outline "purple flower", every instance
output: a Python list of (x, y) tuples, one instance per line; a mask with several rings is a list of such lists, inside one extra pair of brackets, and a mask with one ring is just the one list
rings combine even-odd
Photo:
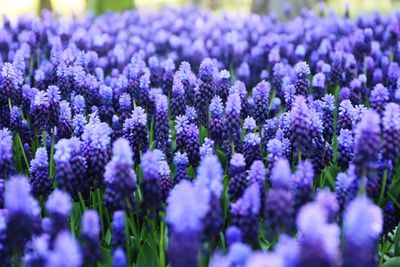
[(289, 163), (287, 159), (286, 159), (281, 158), (276, 160), (272, 168), (270, 179), (271, 186), (274, 188), (279, 188), (286, 189), (286, 190), (290, 188), (292, 182), (291, 171)]
[(209, 192), (203, 187), (196, 186), (188, 181), (182, 181), (174, 187), (168, 198), (166, 212), (167, 216), (166, 221), (170, 227), (168, 253), (172, 266), (197, 266), (198, 262), (198, 255), (200, 251), (200, 245), (201, 231), (204, 229), (203, 220), (210, 209), (209, 204)]
[(171, 107), (171, 113), (173, 118), (175, 118), (179, 115), (184, 115), (185, 111), (185, 90), (183, 85), (179, 77), (179, 75), (175, 75), (173, 84), (172, 88)]
[(311, 200), (312, 196), (312, 187), (314, 182), (314, 178), (315, 174), (313, 164), (309, 161), (302, 161), (298, 163), (296, 172), (294, 173), (293, 182), (293, 190), (296, 200), (296, 208), (298, 208), (307, 202)]
[(325, 211), (326, 213), (328, 222), (333, 223), (336, 219), (336, 217), (339, 210), (339, 204), (337, 200), (336, 194), (328, 189), (319, 189), (317, 192), (315, 200)]
[(67, 138), (71, 136), (72, 134), (72, 129), (71, 110), (69, 104), (69, 102), (63, 100), (58, 104), (59, 106), (57, 122), (57, 134), (59, 138)]
[(83, 252), (84, 258), (86, 263), (90, 264), (94, 264), (96, 261), (100, 260), (102, 256), (101, 253), (99, 241), (100, 227), (99, 216), (95, 210), (86, 210), (83, 214), (82, 218), (81, 229), (81, 235), (83, 239)]
[(344, 100), (340, 103), (338, 111), (337, 128), (337, 132), (340, 133), (340, 130), (343, 129), (347, 129), (351, 130), (352, 128), (352, 116), (354, 107), (352, 105), (350, 100)]
[(309, 92), (310, 83), (308, 79), (308, 75), (310, 74), (310, 69), (307, 63), (305, 62), (298, 62), (295, 67), (296, 77), (297, 77), (295, 85), (296, 91), (297, 94), (305, 96), (305, 97), (308, 96)]
[(240, 96), (236, 93), (229, 95), (226, 103), (225, 112), (224, 129), (226, 138), (223, 138), (228, 142), (229, 146), (233, 142), (238, 149), (240, 148), (241, 144), (241, 128), (240, 130), (241, 103)]
[(30, 182), (32, 190), (31, 190), (33, 195), (36, 196), (42, 195), (46, 196), (50, 193), (52, 189), (52, 185), (49, 174), (49, 170), (48, 157), (46, 148), (40, 147), (36, 152), (35, 157), (30, 164), (30, 168), (31, 178)]
[(209, 58), (205, 58), (200, 65), (198, 77), (199, 77), (198, 85), (198, 89), (196, 93), (196, 98), (195, 105), (199, 118), (199, 122), (203, 125), (207, 125), (207, 120), (208, 106), (211, 100), (215, 93), (215, 89), (214, 74), (215, 67), (213, 61)]
[(329, 94), (327, 94), (322, 98), (323, 102), (322, 111), (323, 115), (322, 116), (323, 130), (323, 134), (324, 140), (328, 142), (329, 144), (330, 142), (331, 144), (334, 133), (334, 110), (336, 109), (335, 104), (335, 99), (333, 95)]
[(32, 107), (30, 112), (31, 120), (32, 127), (37, 129), (39, 131), (47, 130), (49, 128), (50, 124), (49, 118), (50, 106), (49, 99), (47, 93), (44, 91), (39, 91), (35, 96)]
[(312, 83), (313, 94), (316, 98), (320, 98), (324, 95), (325, 91), (325, 76), (323, 73), (319, 72), (320, 73), (315, 74), (313, 78)]
[(230, 160), (229, 169), (229, 173), (231, 177), (229, 182), (228, 189), (228, 193), (230, 197), (231, 200), (236, 200), (242, 196), (247, 186), (246, 171), (245, 173), (246, 167), (245, 157), (242, 154), (238, 153), (234, 153), (231, 158)]
[(176, 166), (176, 171), (174, 179), (174, 183), (176, 184), (180, 182), (182, 180), (189, 180), (189, 178), (187, 172), (187, 168), (189, 164), (189, 161), (186, 153), (182, 153), (178, 151), (175, 155), (174, 160), (174, 162)]
[(304, 97), (302, 96), (297, 96), (293, 105), (290, 116), (290, 140), (293, 146), (297, 151), (299, 153), (306, 154), (308, 148), (311, 141), (310, 130), (310, 123), (311, 125), (310, 116), (310, 112), (308, 106)]
[(10, 112), (10, 130), (18, 132), (20, 131), (22, 122), (22, 118), (21, 113), (18, 107), (14, 106), (13, 106)]
[(125, 253), (123, 249), (119, 248), (117, 248), (113, 253), (113, 266), (116, 267), (126, 267), (127, 265), (127, 261)]
[(194, 74), (192, 73), (190, 64), (188, 62), (184, 61), (180, 65), (179, 69), (179, 73), (181, 81), (184, 87), (187, 99), (187, 104), (192, 105), (194, 104), (194, 100), (195, 96), (194, 87), (192, 82), (195, 78)]
[(2, 91), (1, 101), (7, 103), (8, 99), (10, 99), (12, 103), (17, 104), (19, 104), (21, 98), (22, 92), (18, 79), (18, 72), (12, 64), (8, 62), (6, 62), (3, 66), (1, 71), (2, 81), (1, 91)]
[(202, 159), (207, 156), (212, 155), (214, 152), (214, 141), (212, 139), (206, 138), (205, 137), (204, 142), (201, 146), (199, 150), (200, 156), (201, 160)]
[(255, 133), (248, 133), (245, 137), (244, 139), (244, 143), (243, 154), (246, 160), (246, 167), (250, 167), (252, 163), (256, 160), (262, 160), (261, 147), (260, 148), (261, 138)]
[(339, 134), (337, 138), (338, 144), (338, 149), (339, 155), (337, 159), (338, 165), (344, 170), (348, 168), (349, 164), (353, 157), (354, 142), (353, 133), (349, 130), (345, 129), (341, 129)]
[(7, 236), (12, 236), (13, 238), (8, 240), (8, 245), (14, 251), (22, 252), (24, 248), (26, 240), (30, 239), (35, 230), (35, 226), (38, 222), (38, 217), (40, 213), (40, 207), (37, 201), (31, 196), (29, 183), (25, 176), (12, 176), (7, 182), (5, 187), (4, 202), (4, 208), (8, 211), (7, 220)]
[(327, 214), (323, 208), (317, 203), (313, 202), (305, 205), (301, 208), (297, 217), (297, 227), (300, 232), (300, 257), (298, 266), (339, 266), (340, 262), (340, 230), (337, 225), (328, 223)]
[(49, 117), (49, 122), (51, 127), (57, 126), (59, 118), (60, 112), (60, 99), (61, 101), (60, 91), (58, 87), (56, 86), (49, 86), (47, 90), (46, 91), (48, 99), (48, 110), (49, 114), (46, 115)]
[(112, 223), (112, 235), (111, 244), (112, 248), (115, 252), (118, 248), (124, 248), (126, 244), (125, 229), (125, 215), (123, 211), (115, 211), (113, 216)]
[(86, 123), (86, 119), (84, 115), (82, 114), (76, 114), (73, 119), (72, 123), (74, 131), (74, 134), (78, 137), (80, 137), (82, 135), (85, 128)]
[(70, 233), (66, 231), (61, 231), (57, 236), (54, 242), (54, 247), (49, 256), (48, 257), (48, 262), (49, 266), (59, 267), (63, 267), (67, 266), (72, 267), (77, 267), (81, 266), (82, 262), (82, 255), (78, 243)]
[(123, 126), (124, 137), (129, 141), (131, 147), (135, 154), (135, 158), (138, 162), (140, 156), (140, 152), (145, 152), (148, 148), (148, 141), (147, 120), (147, 116), (144, 109), (140, 107), (136, 107), (133, 111), (130, 118), (126, 119)]
[(248, 133), (254, 132), (257, 126), (256, 122), (252, 117), (247, 117), (244, 121), (243, 123), (243, 127), (247, 134)]
[(253, 88), (252, 97), (253, 95), (254, 104), (253, 115), (256, 120), (258, 124), (263, 124), (268, 117), (269, 109), (269, 99), (270, 89), (271, 91), (270, 85), (268, 82), (262, 81), (257, 86)]
[(132, 170), (133, 166), (133, 153), (128, 141), (126, 139), (120, 138), (115, 141), (113, 145), (113, 155), (111, 161), (105, 166), (104, 180), (106, 184), (106, 189), (104, 195), (104, 202), (107, 207), (112, 210), (121, 210), (133, 208), (135, 201), (133, 192), (137, 189), (136, 178), (136, 173)]
[(227, 96), (228, 98), (230, 83), (230, 72), (224, 69), (219, 72), (219, 76), (217, 77), (219, 78), (216, 83), (216, 90), (217, 94), (221, 99), (224, 102), (226, 102)]
[(176, 141), (176, 149), (182, 151), (186, 149), (187, 133), (188, 128), (189, 124), (189, 121), (186, 115), (180, 115), (175, 118), (175, 123)]
[(95, 188), (101, 184), (105, 166), (107, 163), (109, 158), (110, 144), (111, 139), (110, 134), (111, 134), (111, 130), (108, 124), (97, 121), (93, 117), (85, 127), (84, 131), (81, 137), (82, 141), (82, 156), (86, 158), (87, 164), (87, 176), (89, 180), (90, 185)]
[(394, 163), (397, 159), (400, 153), (400, 106), (394, 103), (390, 103), (386, 105), (382, 120), (382, 150), (383, 155), (386, 159), (390, 160)]
[(185, 116), (186, 116), (190, 124), (191, 123), (197, 124), (198, 118), (197, 113), (194, 107), (190, 106), (186, 106)]
[(376, 266), (378, 263), (377, 242), (383, 228), (383, 219), (382, 212), (379, 207), (373, 204), (369, 199), (364, 196), (360, 196), (353, 200), (348, 206), (344, 215), (344, 229), (345, 243), (343, 255), (344, 259), (344, 266), (354, 266), (354, 264), (362, 264), (362, 266)]
[(152, 209), (159, 210), (161, 202), (161, 197), (160, 176), (158, 168), (161, 161), (164, 160), (164, 156), (160, 150), (156, 150), (152, 151), (149, 150), (145, 153), (144, 153), (141, 159), (141, 166), (143, 170), (143, 180), (141, 186), (143, 197), (143, 205), (146, 210), (154, 210)]
[(164, 95), (159, 95), (156, 99), (156, 111), (154, 123), (155, 146), (166, 154), (169, 152), (169, 145), (168, 141), (170, 128), (169, 130), (168, 104), (168, 98)]
[(286, 110), (290, 110), (292, 107), (295, 100), (296, 93), (296, 89), (294, 85), (292, 84), (290, 84), (284, 87), (284, 99), (286, 106)]
[(230, 209), (232, 216), (232, 225), (235, 225), (240, 228), (243, 234), (243, 238), (245, 242), (252, 244), (256, 243), (258, 239), (258, 216), (260, 212), (261, 205), (260, 196), (260, 191), (259, 187), (257, 183), (253, 183), (246, 189), (242, 197), (235, 202), (230, 205)]
[(73, 104), (73, 110), (75, 114), (85, 114), (85, 100), (83, 96), (79, 95), (75, 95), (73, 99), (72, 106)]
[(380, 147), (380, 119), (378, 114), (374, 111), (368, 110), (364, 114), (360, 123), (356, 127), (355, 133), (354, 150), (354, 155), (353, 162), (356, 168), (356, 174), (361, 177), (366, 176), (367, 167), (370, 162), (375, 160), (379, 151)]
[(223, 122), (222, 117), (223, 111), (223, 107), (221, 99), (219, 96), (214, 96), (211, 101), (209, 108), (210, 108), (210, 115), (209, 130), (209, 134), (212, 139), (219, 145), (221, 145), (223, 141)]
[(54, 159), (56, 166), (56, 178), (59, 188), (69, 193), (76, 201), (78, 198), (78, 191), (85, 197), (89, 190), (89, 185), (86, 176), (87, 164), (85, 158), (81, 154), (81, 143), (76, 137), (69, 139), (60, 139), (55, 146), (55, 150)]
[(185, 147), (185, 152), (187, 153), (189, 161), (192, 166), (193, 167), (197, 167), (199, 162), (200, 156), (200, 147), (199, 132), (199, 128), (194, 124), (192, 123), (188, 125), (186, 136)]
[(377, 84), (371, 92), (370, 101), (371, 108), (378, 112), (379, 114), (383, 114), (384, 108), (385, 110), (385, 106), (389, 101), (389, 93), (388, 89), (381, 84)]
[(249, 258), (245, 266), (248, 267), (281, 267), (285, 266), (282, 258), (274, 254), (266, 252), (254, 252)]
[(7, 128), (2, 128), (4, 129), (0, 129), (0, 173), (7, 175), (11, 173), (14, 168), (13, 159), (13, 142), (11, 134)]

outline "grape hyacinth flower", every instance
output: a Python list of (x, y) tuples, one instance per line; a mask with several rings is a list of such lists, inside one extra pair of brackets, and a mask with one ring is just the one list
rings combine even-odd
[(197, 167), (200, 159), (200, 146), (199, 133), (199, 129), (196, 124), (190, 123), (192, 124), (189, 124), (187, 129), (185, 147), (186, 145), (186, 150), (185, 150), (188, 156), (189, 162), (194, 168)]
[(346, 170), (348, 167), (353, 157), (353, 152), (354, 140), (352, 131), (351, 131), (347, 129), (342, 129), (339, 134), (337, 138), (338, 144), (338, 151), (339, 155), (337, 159), (338, 165), (342, 170)]
[(276, 118), (272, 118), (265, 121), (265, 124), (263, 124), (261, 129), (262, 143), (263, 151), (267, 146), (268, 142), (276, 136), (276, 134), (278, 127), (278, 119)]
[(111, 246), (113, 251), (117, 250), (117, 249), (121, 248), (124, 250), (126, 244), (125, 227), (125, 216), (124, 211), (115, 211), (113, 216), (112, 223), (112, 231)]
[(50, 107), (49, 100), (46, 92), (42, 91), (39, 91), (35, 96), (32, 107), (30, 112), (31, 122), (32, 127), (36, 129), (40, 132), (44, 130), (48, 130), (50, 123), (49, 117)]
[(173, 84), (172, 89), (171, 106), (171, 110), (172, 118), (175, 118), (180, 115), (184, 115), (185, 113), (185, 92), (184, 87), (178, 75), (175, 75)]
[(207, 188), (209, 192), (209, 202), (208, 204), (210, 208), (206, 215), (204, 219), (204, 231), (207, 236), (212, 238), (216, 238), (222, 228), (223, 224), (223, 219), (221, 206), (220, 201), (223, 189), (223, 183), (222, 185), (223, 176), (223, 172), (222, 167), (218, 159), (215, 155), (208, 155), (202, 159), (200, 165), (197, 170), (197, 176), (195, 182), (196, 186), (203, 187)]
[(86, 210), (83, 214), (82, 218), (81, 229), (81, 234), (83, 241), (83, 251), (84, 259), (87, 264), (94, 264), (101, 259), (102, 255), (101, 254), (99, 237), (100, 231), (100, 227), (99, 216), (95, 210)]
[(270, 84), (265, 81), (261, 81), (257, 86), (253, 88), (252, 96), (253, 96), (254, 103), (253, 116), (258, 124), (262, 124), (265, 123), (266, 119), (268, 119), (269, 107), (269, 96), (271, 88)]
[(371, 108), (373, 109), (381, 115), (382, 115), (385, 108), (385, 106), (389, 101), (389, 93), (388, 89), (381, 84), (377, 84), (371, 92), (370, 101)]
[(209, 205), (209, 195), (207, 190), (202, 187), (198, 187), (187, 181), (182, 181), (178, 184), (177, 184), (171, 192), (167, 202), (166, 212), (167, 216), (166, 220), (169, 226), (169, 240), (168, 253), (171, 266), (174, 267), (198, 266), (198, 260), (201, 242), (201, 234), (204, 228), (203, 221), (210, 208)]
[(115, 141), (113, 145), (113, 155), (111, 160), (105, 167), (104, 179), (106, 187), (104, 195), (104, 202), (107, 208), (112, 211), (119, 210), (132, 210), (135, 204), (134, 192), (137, 188), (136, 175), (133, 169), (133, 153), (128, 141), (126, 139), (120, 138)]
[(192, 83), (192, 79), (194, 75), (191, 70), (191, 67), (189, 63), (185, 61), (183, 61), (180, 66), (179, 69), (180, 79), (184, 87), (184, 89), (186, 96), (186, 101), (188, 105), (192, 105), (194, 104), (195, 96), (194, 88)]
[(81, 142), (76, 138), (74, 137), (70, 139), (62, 139), (55, 145), (55, 149), (54, 160), (56, 167), (56, 174), (55, 178), (60, 189), (61, 189), (67, 192), (72, 196), (74, 200), (78, 200), (78, 194), (81, 193), (85, 197), (87, 197), (89, 190), (89, 185), (86, 176), (87, 165), (86, 160), (81, 153)]
[(13, 131), (18, 132), (21, 130), (22, 118), (21, 113), (18, 107), (17, 106), (13, 106), (10, 112), (10, 130)]
[(347, 207), (349, 202), (353, 200), (357, 195), (359, 189), (359, 185), (357, 177), (354, 174), (354, 166), (350, 166), (347, 172), (348, 173), (338, 173), (335, 183), (336, 191), (336, 195), (340, 207), (340, 211), (343, 212), (346, 207)]
[(69, 267), (80, 267), (82, 264), (82, 256), (79, 245), (77, 241), (68, 231), (61, 231), (57, 236), (54, 242), (54, 248), (50, 253), (48, 257), (48, 263), (47, 261), (48, 266), (63, 267), (67, 262)]
[(216, 91), (217, 95), (221, 98), (222, 102), (226, 102), (229, 93), (230, 83), (230, 72), (224, 69), (219, 72), (219, 74), (218, 78), (219, 78), (216, 83)]
[(229, 94), (226, 104), (225, 109), (225, 118), (224, 123), (225, 139), (230, 147), (232, 143), (235, 145), (235, 150), (240, 151), (241, 147), (241, 131), (240, 127), (241, 123), (240, 121), (241, 111), (241, 102), (240, 97), (237, 93)]
[(68, 229), (68, 219), (72, 210), (72, 203), (71, 198), (68, 193), (60, 190), (56, 189), (49, 196), (45, 204), (46, 209), (50, 216), (50, 223), (46, 231), (51, 235), (52, 240), (62, 231)]
[(258, 237), (258, 233), (259, 229), (258, 222), (258, 216), (260, 212), (261, 203), (260, 198), (260, 191), (259, 187), (257, 183), (253, 183), (246, 189), (242, 197), (235, 202), (230, 204), (230, 210), (232, 217), (232, 225), (235, 225), (241, 229), (243, 235), (243, 239), (246, 243), (253, 244), (257, 243)]
[(384, 159), (391, 160), (393, 164), (396, 162), (400, 153), (400, 106), (394, 103), (390, 103), (386, 105), (382, 120), (382, 152)]
[(86, 122), (87, 122), (85, 116), (82, 114), (76, 114), (73, 119), (72, 124), (74, 133), (76, 137), (80, 137), (83, 133), (85, 128)]
[(201, 159), (202, 159), (207, 156), (214, 154), (214, 141), (212, 139), (206, 138), (205, 137), (204, 141), (199, 150), (200, 158)]
[(245, 158), (242, 154), (238, 153), (234, 153), (231, 158), (230, 160), (229, 169), (229, 173), (231, 177), (229, 182), (228, 189), (228, 193), (230, 197), (231, 200), (234, 201), (240, 198), (243, 194), (247, 186), (246, 171), (246, 165)]
[(135, 154), (136, 161), (139, 161), (140, 157), (140, 152), (145, 152), (148, 148), (148, 141), (147, 120), (147, 116), (144, 109), (140, 107), (136, 107), (133, 111), (130, 118), (126, 119), (123, 126), (124, 137), (129, 141), (131, 147)]
[(104, 170), (109, 158), (111, 147), (110, 143), (111, 139), (110, 134), (111, 134), (111, 130), (108, 124), (98, 121), (98, 118), (92, 117), (88, 124), (86, 125), (83, 133), (81, 137), (82, 141), (82, 156), (86, 159), (87, 165), (87, 178), (89, 183), (91, 187), (95, 189), (103, 183), (103, 179)]
[(334, 112), (336, 108), (335, 105), (335, 99), (333, 95), (329, 94), (327, 94), (321, 99), (323, 100), (322, 113), (323, 133), (323, 137), (326, 142), (331, 143), (332, 143), (332, 139), (334, 134), (334, 126), (335, 128), (334, 121)]
[(376, 159), (380, 148), (380, 119), (378, 114), (374, 111), (368, 109), (363, 116), (361, 122), (357, 126), (355, 131), (354, 148), (354, 155), (353, 162), (355, 166), (356, 175), (362, 178), (368, 173), (366, 173), (368, 166), (368, 164)]
[(213, 62), (211, 58), (206, 58), (200, 63), (198, 78), (199, 76), (199, 83), (198, 90), (196, 93), (196, 99), (195, 104), (197, 113), (199, 117), (199, 121), (201, 125), (207, 125), (207, 121), (208, 107), (211, 100), (215, 93), (215, 89), (214, 74), (215, 67)]
[(187, 132), (189, 124), (189, 121), (186, 115), (179, 115), (181, 116), (177, 116), (175, 120), (175, 124), (176, 142), (176, 150), (180, 151), (184, 151), (186, 148), (187, 136)]
[(71, 109), (68, 102), (64, 100), (63, 99), (60, 103), (59, 118), (58, 117), (57, 132), (57, 137), (61, 139), (63, 138), (67, 138), (71, 137), (73, 130), (73, 122), (71, 118)]
[(337, 129), (337, 131), (339, 134), (341, 129), (347, 129), (351, 130), (352, 128), (352, 116), (354, 107), (352, 105), (350, 100), (343, 100), (340, 104), (338, 110)]
[[(38, 236), (34, 236), (31, 241), (28, 242), (25, 250), (25, 254), (23, 258), (23, 259), (25, 266), (31, 267), (38, 266), (44, 266), (46, 265), (50, 247), (49, 241), (49, 237), (47, 234), (43, 234)], [(1, 251), (0, 254), (1, 256)]]
[(2, 128), (4, 129), (0, 129), (0, 173), (2, 177), (4, 175), (6, 178), (12, 172), (14, 168), (13, 163), (13, 144), (12, 137), (10, 131), (6, 128)]
[(295, 202), (296, 210), (306, 203), (312, 199), (312, 188), (314, 181), (315, 171), (314, 173), (314, 168), (311, 162), (307, 160), (308, 161), (299, 161), (296, 172), (294, 173), (293, 182), (293, 187), (292, 189), (295, 196)]
[(306, 100), (303, 96), (297, 96), (293, 105), (290, 116), (290, 140), (294, 148), (297, 149), (297, 153), (306, 154), (308, 149), (311, 142), (310, 129), (310, 112)]
[(51, 180), (49, 174), (49, 169), (48, 156), (46, 148), (40, 147), (36, 152), (35, 157), (30, 164), (30, 171), (31, 177), (30, 181), (31, 189), (32, 194), (36, 197), (41, 195), (46, 196), (50, 193), (52, 189), (52, 185)]
[(187, 117), (189, 123), (197, 124), (198, 122), (198, 116), (196, 111), (194, 107), (190, 106), (186, 106), (185, 116)]
[(354, 266), (360, 264), (367, 267), (377, 266), (378, 262), (377, 247), (377, 243), (383, 228), (383, 220), (382, 211), (367, 198), (364, 196), (360, 196), (353, 200), (346, 209), (344, 216), (344, 234), (345, 242), (343, 256), (343, 266), (346, 267)]
[(4, 206), (7, 211), (7, 228), (6, 226), (7, 236), (12, 238), (8, 239), (8, 246), (15, 252), (22, 253), (26, 243), (32, 236), (38, 223), (40, 212), (40, 207), (36, 199), (31, 196), (29, 183), (25, 176), (12, 176), (7, 182), (5, 187), (4, 202)]
[(244, 141), (243, 154), (245, 158), (247, 167), (250, 167), (252, 163), (256, 160), (262, 160), (262, 156), (260, 144), (261, 142), (261, 138), (255, 133), (249, 133), (245, 136)]
[(296, 223), (300, 234), (300, 238), (299, 242), (300, 246), (298, 266), (304, 267), (309, 266), (340, 266), (341, 262), (340, 253), (340, 230), (338, 225), (328, 222), (327, 215), (324, 209), (317, 203), (314, 202), (302, 207), (298, 214)]
[(154, 125), (155, 147), (164, 152), (162, 153), (168, 154), (169, 150), (169, 128), (168, 105), (168, 98), (164, 95), (159, 95), (156, 99), (156, 111)]
[(210, 108), (210, 114), (209, 131), (209, 135), (214, 142), (219, 145), (221, 145), (223, 141), (223, 130), (224, 132), (223, 125), (222, 115), (223, 113), (223, 106), (222, 101), (220, 96), (214, 96), (211, 101), (209, 108)]
[(332, 223), (335, 222), (339, 209), (339, 205), (335, 192), (330, 191), (330, 190), (326, 188), (324, 189), (318, 189), (316, 193), (315, 202), (323, 208), (326, 214), (328, 223)]
[(85, 114), (86, 106), (85, 102), (85, 98), (83, 96), (79, 95), (75, 95), (73, 98), (72, 107), (73, 107), (73, 111), (75, 115), (78, 114)]
[(383, 217), (384, 219), (382, 236), (388, 236), (397, 226), (400, 216), (398, 209), (395, 207), (392, 201), (389, 201), (383, 208)]
[(270, 182), (272, 187), (266, 194), (263, 209), (266, 226), (275, 234), (287, 232), (291, 232), (293, 229), (295, 211), (294, 206), (295, 202), (294, 196), (289, 190), (292, 185), (291, 176), (291, 172), (289, 164), (286, 159), (277, 159), (271, 171)]
[(102, 120), (107, 122), (111, 122), (113, 114), (114, 114), (114, 109), (112, 105), (113, 99), (113, 92), (112, 88), (104, 85), (101, 85), (99, 89), (100, 98), (100, 102), (101, 104), (99, 108), (99, 115)]
[(0, 209), (3, 209), (4, 207), (4, 201), (5, 187), (5, 183), (4, 179), (0, 177)]
[(252, 117), (248, 117), (244, 120), (243, 125), (243, 129), (245, 130), (246, 134), (255, 132), (255, 130), (257, 126), (256, 122)]
[(144, 210), (149, 211), (153, 210), (158, 211), (161, 207), (161, 201), (162, 195), (160, 184), (160, 176), (158, 168), (160, 163), (164, 158), (164, 156), (160, 150), (155, 150), (153, 151), (149, 150), (145, 153), (144, 153), (141, 159), (141, 166), (143, 170), (143, 178), (142, 182), (140, 186), (142, 191), (143, 197), (143, 206)]
[(11, 63), (7, 62), (2, 66), (1, 75), (2, 79), (1, 88), (2, 93), (1, 100), (3, 103), (7, 103), (8, 99), (10, 99), (11, 103), (15, 104), (19, 104), (20, 103), (20, 99), (22, 94), (20, 85), (18, 83), (18, 78), (17, 71)]
[(164, 63), (164, 69), (162, 87), (163, 93), (167, 95), (171, 95), (171, 90), (173, 86), (174, 78), (175, 64), (173, 60), (171, 59), (167, 59)]
[(296, 93), (296, 89), (295, 85), (291, 84), (290, 84), (285, 87), (284, 88), (284, 97), (285, 107), (287, 111), (291, 110), (292, 107), (295, 100)]
[(320, 73), (315, 74), (312, 81), (312, 92), (316, 99), (320, 99), (325, 93), (325, 76), (323, 73), (319, 72)]
[(189, 164), (189, 161), (186, 153), (182, 153), (178, 151), (175, 155), (174, 158), (174, 162), (176, 166), (175, 176), (174, 179), (174, 183), (177, 184), (182, 180), (189, 180), (189, 177), (187, 173), (187, 169)]
[(48, 114), (46, 114), (48, 117), (49, 123), (51, 127), (57, 126), (59, 118), (60, 112), (60, 99), (61, 101), (60, 91), (58, 87), (56, 86), (49, 86), (46, 91), (48, 102)]
[(125, 253), (123, 249), (119, 248), (117, 248), (117, 249), (113, 251), (113, 266), (116, 267), (126, 267), (127, 265), (127, 261)]
[(132, 101), (131, 96), (127, 93), (123, 93), (119, 96), (118, 105), (118, 110), (119, 114), (123, 121), (125, 121), (130, 115), (132, 111)]
[(246, 86), (243, 82), (239, 81), (236, 81), (234, 85), (230, 88), (229, 94), (238, 94), (240, 98), (241, 108), (241, 119), (245, 119), (246, 117), (250, 115), (250, 104), (248, 98), (248, 94)]
[(310, 73), (310, 68), (306, 62), (300, 62), (295, 65), (296, 79), (297, 77), (295, 84), (296, 92), (298, 95), (302, 95), (306, 98), (309, 94), (310, 81), (308, 80), (308, 76)]
[(159, 164), (160, 184), (162, 199), (163, 202), (165, 202), (168, 197), (169, 193), (173, 186), (173, 184), (170, 176), (171, 172), (170, 168), (167, 161), (163, 160), (159, 162)]

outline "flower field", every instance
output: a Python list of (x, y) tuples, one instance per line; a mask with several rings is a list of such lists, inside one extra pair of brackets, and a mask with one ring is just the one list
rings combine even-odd
[(271, 15), (237, 15), (204, 11), (189, 7), (152, 12), (130, 11), (63, 20), (50, 12), (43, 12), (40, 18), (20, 17), (15, 23), (4, 17), (0, 33), (0, 266), (63, 267), (97, 266), (184, 267), (400, 267), (400, 111), (400, 11), (387, 14), (377, 13), (350, 18), (348, 11), (344, 15), (329, 13), (323, 7), (317, 11), (303, 9), (295, 18), (287, 8), (287, 18), (283, 20)]

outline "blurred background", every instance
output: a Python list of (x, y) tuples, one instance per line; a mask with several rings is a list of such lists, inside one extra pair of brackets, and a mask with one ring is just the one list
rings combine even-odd
[[(21, 15), (29, 14), (38, 15), (42, 9), (49, 9), (59, 14), (63, 17), (67, 18), (73, 15), (82, 16), (85, 12), (90, 11), (100, 14), (108, 10), (117, 11), (133, 8), (143, 11), (156, 10), (168, 6), (172, 6), (177, 7), (187, 5), (196, 5), (206, 9), (216, 10), (217, 11), (223, 9), (228, 11), (241, 13), (252, 12), (261, 14), (269, 12), (275, 12), (278, 16), (282, 15), (285, 6), (290, 4), (296, 13), (302, 6), (305, 6), (317, 9), (321, 2), (317, 0), (0, 0), (0, 15), (6, 15), (12, 19), (14, 19)], [(343, 13), (346, 5), (350, 6), (350, 15), (355, 16), (360, 13), (379, 11), (385, 13), (393, 11), (400, 7), (400, 0), (326, 0), (322, 2), (328, 5), (338, 13)]]

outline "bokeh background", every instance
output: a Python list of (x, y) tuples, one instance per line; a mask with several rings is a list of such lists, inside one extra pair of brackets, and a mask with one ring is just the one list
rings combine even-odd
[[(168, 6), (177, 7), (187, 5), (197, 5), (202, 8), (214, 10), (217, 12), (222, 9), (231, 12), (246, 13), (244, 12), (264, 13), (274, 11), (279, 17), (282, 13), (285, 5), (290, 4), (293, 8), (295, 13), (302, 5), (317, 9), (322, 1), (314, 0), (212, 0), (0, 0), (0, 15), (6, 15), (12, 19), (22, 15), (30, 14), (35, 15), (39, 14), (41, 9), (50, 9), (56, 12), (61, 16), (67, 18), (73, 16), (81, 16), (88, 11), (92, 11), (98, 15), (108, 10), (119, 11), (131, 8), (136, 8), (144, 12), (159, 9)], [(346, 5), (350, 6), (350, 15), (355, 16), (360, 13), (364, 13), (378, 11), (385, 13), (393, 11), (400, 7), (400, 0), (326, 0), (322, 3), (328, 4), (336, 13), (344, 12)]]

